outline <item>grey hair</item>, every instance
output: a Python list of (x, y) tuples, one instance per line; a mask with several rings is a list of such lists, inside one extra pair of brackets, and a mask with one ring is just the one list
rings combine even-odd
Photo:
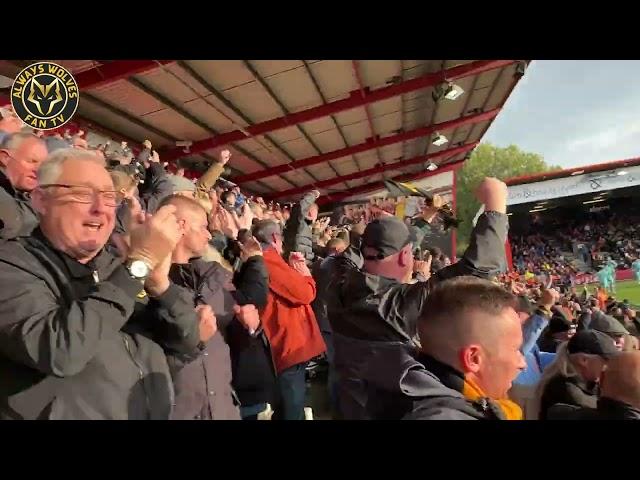
[(580, 357), (594, 357), (595, 355), (580, 353), (569, 354), (567, 347), (569, 342), (563, 342), (557, 347), (556, 354), (554, 361), (546, 367), (536, 387), (534, 403), (534, 410), (537, 417), (540, 412), (542, 396), (547, 385), (555, 376), (559, 375), (566, 378), (581, 377), (574, 364)]
[(272, 220), (260, 220), (253, 225), (252, 230), (252, 235), (260, 242), (261, 246), (266, 247), (273, 245), (273, 237), (272, 237), (274, 233), (282, 234), (280, 224)]
[(0, 149), (13, 150), (17, 149), (23, 142), (30, 139), (38, 141), (44, 143), (44, 141), (31, 133), (18, 132), (16, 133), (10, 134), (3, 138), (2, 142), (0, 144)]
[(48, 156), (46, 160), (41, 164), (38, 170), (37, 175), (39, 185), (45, 185), (55, 183), (61, 175), (63, 165), (67, 160), (78, 159), (96, 162), (104, 167), (104, 162), (97, 156), (93, 152), (74, 148), (65, 148), (56, 150)]

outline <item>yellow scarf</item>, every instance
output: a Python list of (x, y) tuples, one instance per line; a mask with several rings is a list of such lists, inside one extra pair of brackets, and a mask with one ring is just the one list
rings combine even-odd
[[(520, 407), (514, 402), (507, 398), (503, 399), (495, 400), (491, 399), (491, 401), (499, 407), (505, 416), (507, 420), (523, 420), (523, 413)], [(471, 380), (465, 378), (462, 393), (466, 399), (473, 402), (483, 398), (488, 398), (477, 384)]]

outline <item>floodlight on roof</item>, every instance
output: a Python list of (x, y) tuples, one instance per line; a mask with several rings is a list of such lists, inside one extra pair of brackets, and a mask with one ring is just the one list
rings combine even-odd
[(444, 135), (437, 133), (434, 137), (431, 143), (435, 146), (440, 146), (446, 144), (449, 140)]
[(427, 165), (426, 169), (430, 171), (435, 171), (438, 167), (435, 163), (431, 162)]
[(623, 176), (628, 174), (628, 172), (624, 170), (621, 170), (616, 173), (617, 176)]
[(445, 92), (444, 97), (445, 98), (449, 100), (455, 100), (461, 96), (464, 92), (464, 90), (458, 85), (451, 83), (449, 83)]

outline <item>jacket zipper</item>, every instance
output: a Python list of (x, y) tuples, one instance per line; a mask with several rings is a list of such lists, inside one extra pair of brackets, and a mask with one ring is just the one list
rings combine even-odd
[(147, 409), (148, 414), (150, 414), (151, 409), (150, 407), (149, 398), (144, 382), (144, 372), (142, 367), (137, 361), (134, 356), (132, 352), (126, 335), (123, 335), (123, 339), (125, 347), (133, 362), (138, 369), (140, 380), (141, 385), (144, 392)]

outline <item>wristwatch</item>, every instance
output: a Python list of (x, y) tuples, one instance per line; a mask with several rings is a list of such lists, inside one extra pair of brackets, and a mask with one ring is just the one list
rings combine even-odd
[(143, 281), (147, 278), (151, 271), (150, 267), (145, 261), (141, 260), (133, 260), (126, 263), (125, 266), (132, 278)]

